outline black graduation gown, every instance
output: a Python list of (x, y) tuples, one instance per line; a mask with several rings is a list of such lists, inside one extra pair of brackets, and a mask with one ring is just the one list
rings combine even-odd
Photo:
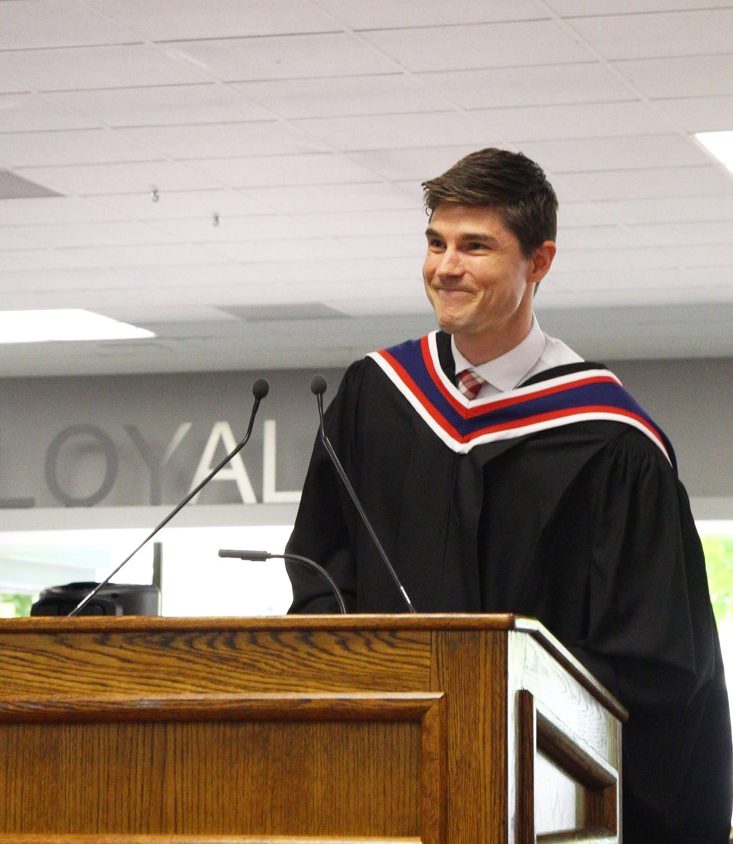
[[(717, 634), (710, 606), (703, 554), (684, 489), (658, 446), (632, 426), (616, 421), (589, 421), (477, 446), (466, 454), (456, 453), (440, 441), (370, 357), (351, 365), (326, 416), (326, 431), (418, 612), (512, 612), (537, 618), (568, 647), (631, 712), (622, 737), (625, 844), (722, 844), (727, 841), (731, 814), (731, 746), (728, 704)], [(305, 555), (325, 565), (340, 585), (352, 612), (404, 612), (404, 604), (317, 438), (288, 551)], [(291, 612), (317, 613), (338, 611), (326, 584), (304, 568), (288, 565), (294, 596)], [(450, 378), (454, 372), (449, 337), (438, 333), (440, 364)], [(530, 380), (536, 383), (573, 369), (573, 364), (544, 372)]]

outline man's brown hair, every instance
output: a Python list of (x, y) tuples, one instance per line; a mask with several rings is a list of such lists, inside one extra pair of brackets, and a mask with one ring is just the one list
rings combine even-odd
[(529, 257), (545, 240), (555, 241), (557, 232), (557, 197), (542, 168), (523, 154), (495, 148), (486, 148), (465, 156), (439, 177), (422, 183), (425, 207), (431, 215), (441, 203), (451, 203), (490, 208), (498, 213), (506, 226), (517, 237), (524, 256)]

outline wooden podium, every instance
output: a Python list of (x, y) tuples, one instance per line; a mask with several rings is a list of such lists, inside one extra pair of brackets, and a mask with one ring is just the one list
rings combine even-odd
[(0, 844), (78, 844), (124, 842), (139, 844), (276, 844), (310, 842), (462, 844), (619, 841), (620, 727), (625, 710), (536, 622), (508, 615), (355, 616), (239, 619), (41, 618), (0, 621)]

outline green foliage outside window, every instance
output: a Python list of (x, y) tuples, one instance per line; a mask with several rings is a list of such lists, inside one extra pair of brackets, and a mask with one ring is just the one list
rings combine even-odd
[(29, 616), (33, 600), (33, 596), (29, 594), (5, 593), (0, 593), (0, 616), (9, 617), (20, 617)]
[(709, 586), (714, 613), (719, 624), (733, 621), (733, 536), (719, 536), (712, 535), (701, 537), (705, 554)]

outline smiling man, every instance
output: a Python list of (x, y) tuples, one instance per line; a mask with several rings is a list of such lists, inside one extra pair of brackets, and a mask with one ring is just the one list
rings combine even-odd
[[(425, 337), (376, 352), (351, 365), (326, 416), (326, 429), (417, 611), (514, 612), (539, 618), (629, 708), (631, 718), (624, 729), (624, 840), (626, 844), (722, 844), (727, 841), (731, 811), (730, 722), (720, 651), (708, 594), (703, 555), (686, 494), (677, 477), (673, 449), (663, 433), (603, 364), (585, 362), (562, 342), (544, 335), (533, 313), (534, 296), (555, 257), (557, 199), (541, 168), (523, 155), (490, 148), (468, 155), (440, 177), (423, 183), (429, 216), (423, 278), (440, 328)], [(322, 562), (341, 586), (353, 612), (398, 612), (405, 606), (317, 440), (288, 550)], [(323, 583), (301, 569), (290, 568), (294, 612), (332, 612), (337, 608)]]

